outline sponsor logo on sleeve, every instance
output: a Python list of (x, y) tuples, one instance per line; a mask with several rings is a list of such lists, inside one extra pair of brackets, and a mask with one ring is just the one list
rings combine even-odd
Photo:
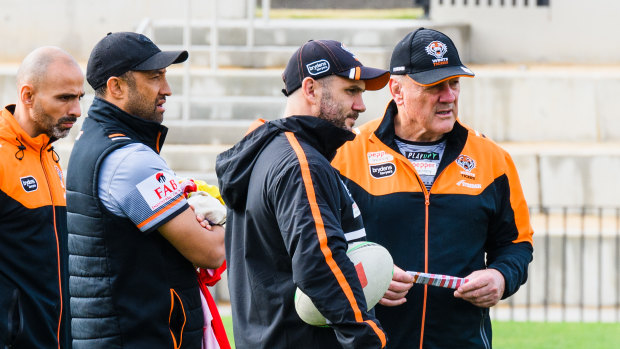
[(318, 75), (325, 72), (329, 71), (330, 67), (330, 65), (328, 61), (324, 59), (323, 59), (310, 63), (307, 64), (306, 67), (310, 75)]
[(135, 186), (136, 187), (151, 209), (154, 211), (174, 199), (183, 192), (175, 177), (172, 173), (159, 172), (149, 176)]
[(35, 191), (38, 189), (38, 184), (36, 180), (33, 176), (25, 176), (27, 177), (22, 177), (20, 178), (21, 184), (23, 188), (26, 192), (30, 192)]

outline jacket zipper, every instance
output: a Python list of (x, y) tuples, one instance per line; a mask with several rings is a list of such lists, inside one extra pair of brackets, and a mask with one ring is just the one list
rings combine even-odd
[[(429, 218), (430, 196), (430, 190), (427, 189), (426, 186), (417, 172), (409, 160), (405, 159), (407, 164), (410, 165), (413, 170), (419, 184), (423, 192), (425, 200), (425, 224), (424, 233), (425, 237), (424, 244), (424, 272), (427, 273), (429, 272), (428, 267), (428, 261), (429, 251), (428, 247), (429, 241)], [(422, 309), (422, 313), (419, 348), (422, 349), (425, 329), (425, 323), (427, 303), (428, 285), (424, 285), (424, 292)], [(433, 184), (437, 181), (441, 173), (436, 174)]]
[(482, 341), (485, 347), (485, 349), (490, 349), (491, 347), (489, 340), (484, 327), (485, 317), (486, 313), (485, 309), (481, 309), (481, 314), (480, 329), (480, 333)]
[[(425, 234), (424, 253), (425, 263), (424, 272), (428, 274), (428, 250), (429, 228), (429, 217), (430, 195), (430, 190), (427, 189), (421, 178), (409, 160), (404, 157), (400, 152), (397, 152), (389, 147), (388, 148), (395, 152), (395, 158), (402, 157), (400, 160), (410, 167), (415, 175), (418, 182), (423, 192), (425, 200)], [(427, 302), (428, 285), (424, 285), (424, 292), (422, 308), (422, 313), (419, 348), (423, 349), (423, 343), (425, 327), (425, 322)], [(433, 184), (436, 183), (440, 176), (445, 171), (445, 167), (440, 173), (436, 174)], [(488, 339), (485, 343), (485, 346), (488, 342)]]
[(53, 217), (53, 224), (56, 243), (57, 261), (58, 279), (60, 302), (60, 311), (58, 320), (57, 335), (57, 345), (58, 349), (60, 349), (60, 334), (62, 321), (63, 305), (61, 266), (60, 261), (60, 249), (58, 236), (54, 197), (52, 189), (52, 184), (50, 180), (46, 166), (45, 155), (45, 150), (46, 146), (43, 146), (40, 151), (40, 161), (46, 180), (48, 189), (50, 196), (52, 213)]
[[(415, 172), (418, 181), (422, 188), (424, 194), (425, 200), (425, 228), (424, 232), (425, 236), (424, 245), (424, 272), (428, 274), (428, 255), (429, 223), (429, 214), (430, 198), (430, 194), (426, 187), (417, 173)], [(426, 311), (427, 305), (427, 301), (428, 285), (424, 285), (424, 291), (421, 323), (420, 340), (419, 348), (422, 349), (423, 345)]]

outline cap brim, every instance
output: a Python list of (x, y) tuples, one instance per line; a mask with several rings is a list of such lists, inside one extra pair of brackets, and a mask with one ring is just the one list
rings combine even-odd
[(475, 75), (471, 70), (463, 65), (459, 66), (451, 66), (438, 69), (434, 69), (427, 71), (410, 74), (406, 74), (414, 80), (414, 81), (420, 85), (427, 86), (434, 85), (441, 82), (451, 78), (458, 77), (474, 77)]
[(165, 68), (172, 64), (184, 62), (188, 57), (188, 51), (163, 51), (157, 53), (134, 67), (131, 68), (131, 70), (139, 71), (156, 70)]
[(365, 90), (379, 90), (383, 88), (388, 82), (390, 77), (390, 73), (386, 70), (362, 66), (359, 66), (347, 71), (342, 72), (335, 74), (347, 78), (354, 80), (361, 80), (365, 81)]

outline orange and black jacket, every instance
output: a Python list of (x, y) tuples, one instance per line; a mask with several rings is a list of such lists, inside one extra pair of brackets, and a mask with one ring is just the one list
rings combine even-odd
[[(383, 348), (387, 340), (377, 320), (367, 310), (361, 285), (353, 265), (346, 255), (347, 239), (345, 232), (363, 230), (363, 222), (341, 180), (329, 162), (338, 147), (355, 136), (350, 132), (339, 128), (326, 121), (311, 116), (293, 116), (268, 122), (250, 133), (232, 148), (217, 157), (216, 167), (221, 193), (228, 207), (226, 234), (226, 254), (236, 347), (241, 349), (280, 348)], [(303, 323), (295, 311), (294, 300), (296, 286), (309, 296), (323, 315), (329, 320), (329, 327), (316, 327)]]
[(67, 291), (68, 278), (67, 267), (67, 234), (65, 192), (62, 173), (57, 156), (50, 145), (54, 140), (43, 134), (33, 138), (24, 132), (14, 117), (15, 105), (10, 105), (1, 111), (0, 122), (0, 348), (70, 348)]
[[(532, 230), (527, 207), (516, 170), (509, 154), (487, 138), (456, 122), (452, 131), (445, 135), (446, 147), (434, 184), (428, 192), (408, 159), (402, 155), (394, 141), (394, 117), (397, 111), (393, 100), (388, 106), (384, 117), (370, 122), (356, 129), (357, 135), (354, 141), (346, 143), (338, 152), (332, 163), (346, 179), (346, 183), (361, 211), (369, 240), (383, 245), (391, 252), (395, 264), (406, 270), (464, 277), (476, 270), (494, 268), (501, 272), (506, 281), (504, 298), (513, 294), (527, 280), (527, 268), (532, 259)], [(390, 348), (487, 348), (491, 346), (491, 325), (487, 309), (478, 308), (467, 302), (453, 297), (453, 290), (415, 284), (408, 294), (406, 303), (396, 307), (377, 306), (376, 313), (390, 339)]]

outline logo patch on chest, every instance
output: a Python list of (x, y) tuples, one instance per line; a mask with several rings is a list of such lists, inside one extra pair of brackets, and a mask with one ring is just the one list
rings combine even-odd
[(20, 178), (21, 184), (23, 188), (26, 192), (30, 192), (35, 191), (38, 189), (38, 184), (35, 178), (31, 176), (25, 176), (27, 177), (22, 177)]
[(368, 163), (371, 165), (382, 163), (390, 161), (393, 161), (394, 157), (390, 154), (385, 152), (386, 151), (380, 151), (376, 152), (369, 152), (367, 153)]
[(389, 163), (384, 163), (377, 165), (370, 165), (369, 167), (371, 176), (375, 178), (383, 178), (393, 176), (396, 171), (396, 167), (393, 163), (387, 162)]
[(456, 161), (457, 165), (458, 165), (465, 170), (465, 171), (470, 172), (476, 167), (476, 161), (466, 155), (460, 155), (457, 159)]

